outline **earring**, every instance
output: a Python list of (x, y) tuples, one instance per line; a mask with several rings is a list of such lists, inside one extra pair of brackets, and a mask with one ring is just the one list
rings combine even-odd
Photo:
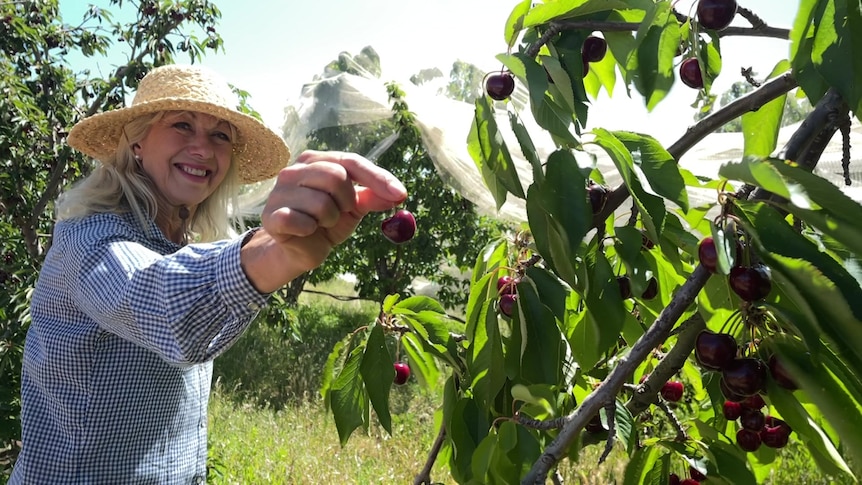
[(134, 160), (138, 163), (141, 163), (142, 161), (142, 159), (140, 155), (136, 154), (133, 156)]

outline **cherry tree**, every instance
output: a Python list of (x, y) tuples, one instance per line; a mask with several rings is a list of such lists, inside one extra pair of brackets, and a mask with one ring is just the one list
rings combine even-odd
[[(862, 207), (833, 183), (813, 173), (826, 145), (834, 136), (844, 136), (844, 176), (849, 185), (849, 124), (862, 108), (862, 70), (853, 53), (862, 47), (860, 2), (841, 0), (801, 0), (792, 29), (772, 26), (734, 0), (700, 0), (689, 16), (668, 0), (569, 0), (543, 3), (524, 0), (514, 7), (505, 26), (509, 49), (497, 56), (504, 68), (487, 76), (486, 97), (477, 98), (468, 148), (499, 206), (513, 198), (525, 202), (527, 222), (519, 233), (487, 243), (473, 269), (465, 325), (455, 326), (439, 303), (427, 297), (387, 298), (379, 320), (345, 338), (331, 354), (323, 390), (343, 444), (374, 417), (391, 432), (388, 396), (396, 374), (392, 362), (403, 352), (416, 379), (443, 394), (437, 439), (414, 483), (431, 483), (430, 470), (437, 457), (446, 457), (452, 477), (460, 483), (542, 483), (559, 480), (556, 470), (561, 461), (576, 458), (585, 442), (605, 441), (603, 460), (615, 445), (628, 456), (624, 483), (668, 483), (674, 476), (697, 481), (709, 476), (732, 483), (759, 483), (776, 463), (789, 440), (799, 441), (824, 473), (853, 480), (862, 458), (862, 292), (857, 276)], [(790, 52), (765, 80), (751, 80), (753, 90), (697, 121), (673, 143), (665, 147), (648, 133), (585, 127), (592, 100), (621, 80), (653, 110), (677, 81), (700, 93), (701, 108), (709, 108), (712, 83), (721, 72), (721, 40), (729, 35), (786, 39)], [(698, 177), (678, 164), (681, 157), (726, 123), (740, 118), (744, 135), (743, 157), (723, 164), (714, 177)], [(776, 142), (787, 95), (799, 89), (814, 108), (785, 145)], [(525, 121), (528, 116), (552, 139), (556, 149), (543, 158)], [(709, 204), (693, 204), (689, 192), (707, 188), (717, 194)], [(515, 151), (530, 163), (532, 179), (524, 179), (515, 168)], [(614, 174), (598, 169), (596, 150), (613, 163)], [(640, 418), (647, 412), (664, 426), (654, 426)], [(518, 146), (507, 146), (503, 133), (513, 133)]]

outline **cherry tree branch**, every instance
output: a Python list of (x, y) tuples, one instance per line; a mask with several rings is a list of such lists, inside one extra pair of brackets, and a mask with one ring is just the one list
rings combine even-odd
[[(798, 86), (796, 79), (788, 72), (764, 84), (758, 89), (737, 99), (706, 117), (687, 129), (686, 133), (668, 148), (668, 152), (674, 159), (678, 160), (690, 149), (718, 128), (748, 112), (755, 111), (774, 99), (788, 92)], [(605, 220), (625, 202), (629, 195), (627, 186), (621, 184), (608, 192), (608, 196), (605, 205), (601, 211), (594, 216), (593, 221), (594, 227), (603, 227)]]
[(634, 417), (649, 408), (649, 406), (657, 402), (657, 394), (663, 385), (682, 368), (686, 360), (693, 350), (697, 334), (706, 327), (703, 317), (699, 313), (695, 314), (678, 327), (677, 341), (673, 348), (662, 358), (644, 382), (637, 386), (631, 397), (625, 405)]
[(557, 464), (566, 454), (567, 450), (580, 431), (605, 403), (614, 400), (616, 395), (640, 364), (654, 348), (662, 343), (683, 313), (693, 302), (710, 275), (709, 271), (698, 265), (686, 281), (678, 290), (670, 302), (661, 312), (656, 320), (634, 344), (628, 353), (620, 359), (620, 363), (611, 371), (600, 387), (585, 398), (574, 412), (563, 419), (564, 425), (557, 437), (548, 446), (522, 481), (522, 484), (543, 484), (551, 468)]
[(431, 475), (431, 471), (444, 442), (446, 434), (445, 427), (441, 426), (440, 430), (432, 446), (425, 464), (420, 472), (414, 479), (413, 485), (432, 485)]

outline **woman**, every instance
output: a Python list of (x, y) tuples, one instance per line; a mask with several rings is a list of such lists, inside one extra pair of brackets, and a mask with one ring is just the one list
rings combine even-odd
[[(255, 119), (235, 110), (236, 101), (227, 83), (212, 72), (198, 67), (173, 65), (154, 69), (142, 80), (130, 107), (85, 118), (70, 130), (69, 145), (101, 162), (95, 171), (59, 198), (53, 240), (31, 300), (32, 322), (26, 339), (22, 379), (23, 446), (9, 483), (204, 483), (207, 457), (207, 411), (213, 359), (236, 341), (271, 293), (304, 272), (321, 265), (334, 246), (347, 239), (367, 212), (393, 209), (407, 197), (404, 186), (389, 173), (356, 154), (308, 151), (287, 166), (291, 154), (281, 138)], [(239, 185), (275, 177), (275, 182), (261, 215), (261, 227), (235, 235), (239, 223), (228, 216), (236, 206)]]

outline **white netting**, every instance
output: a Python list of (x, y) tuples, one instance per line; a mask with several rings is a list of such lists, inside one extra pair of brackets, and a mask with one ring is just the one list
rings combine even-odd
[[(405, 93), (405, 100), (413, 113), (428, 151), (442, 179), (478, 207), (480, 212), (514, 221), (526, 221), (524, 200), (510, 196), (498, 213), (495, 202), (467, 149), (467, 139), (473, 117), (473, 105), (445, 97), (439, 84), (429, 83), (418, 86), (406, 81), (398, 84)], [(359, 75), (337, 72), (326, 72), (323, 76), (304, 86), (298, 99), (286, 109), (283, 135), (295, 155), (306, 147), (308, 134), (323, 128), (372, 122), (388, 118), (392, 115), (384, 80), (369, 74)], [(680, 165), (697, 175), (716, 177), (719, 166), (723, 163), (741, 158), (744, 141), (741, 133), (713, 133), (681, 158)], [(522, 114), (521, 120), (531, 135), (542, 161), (555, 149), (549, 136), (537, 126), (525, 106), (527, 92), (519, 85), (508, 108)], [(519, 150), (519, 146), (509, 126), (507, 106), (498, 104), (497, 121), (504, 139), (513, 157), (525, 190), (532, 181), (532, 169)], [(823, 155), (817, 173), (844, 189), (841, 167), (841, 136), (836, 135)], [(592, 146), (589, 150), (596, 158), (576, 153), (580, 163), (590, 165), (594, 160), (609, 186), (615, 186), (622, 181), (609, 157), (599, 148)], [(690, 190), (691, 206), (715, 201), (716, 193), (712, 190)], [(390, 146), (394, 137), (382, 139), (372, 152), (364, 155), (373, 161)], [(777, 142), (780, 150), (799, 125), (782, 128)], [(862, 141), (862, 127), (854, 120), (850, 143), (857, 147)], [(264, 182), (253, 194), (260, 203), (268, 189)], [(858, 190), (850, 186), (844, 190), (859, 201)], [(623, 214), (630, 209), (623, 206), (618, 214)], [(360, 73), (364, 71), (358, 66), (350, 66)], [(860, 166), (857, 159), (852, 166)]]

